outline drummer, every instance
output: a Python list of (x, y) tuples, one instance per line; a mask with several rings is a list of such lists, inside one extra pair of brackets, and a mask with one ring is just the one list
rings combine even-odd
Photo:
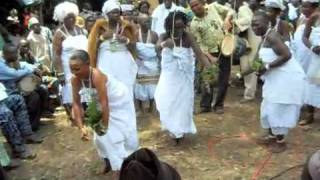
[[(191, 23), (191, 31), (194, 36), (199, 44), (201, 49), (206, 55), (212, 63), (218, 63), (219, 68), (218, 83), (218, 90), (214, 106), (214, 111), (218, 114), (224, 114), (224, 101), (227, 91), (229, 80), (230, 73), (231, 69), (231, 63), (230, 58), (223, 56), (222, 54), (218, 60), (220, 53), (219, 47), (223, 39), (224, 35), (224, 27), (229, 30), (231, 26), (230, 22), (233, 12), (231, 9), (225, 6), (221, 5), (216, 2), (210, 4), (206, 6), (204, 0), (190, 0), (190, 6), (195, 16)], [(209, 90), (202, 90), (201, 105), (201, 112), (207, 112), (211, 111), (211, 104), (213, 101), (213, 86), (211, 83)]]
[[(31, 51), (30, 44), (26, 39), (22, 39), (20, 42), (19, 51), (20, 56), (19, 58), (19, 62), (24, 62), (33, 65), (38, 68), (41, 72), (42, 81), (40, 87), (35, 90), (39, 92), (39, 93), (41, 100), (41, 107), (43, 107), (43, 110), (42, 115), (44, 115), (47, 117), (53, 116), (54, 109), (49, 107), (49, 92), (48, 87), (50, 87), (57, 90), (58, 89), (57, 84), (58, 79), (56, 77), (52, 77), (51, 74), (50, 70), (46, 65), (39, 63), (38, 64), (39, 60), (35, 57)], [(51, 87), (55, 85), (57, 87)]]
[[(17, 87), (17, 81), (26, 76), (34, 74), (40, 74), (39, 70), (32, 65), (27, 63), (18, 61), (18, 51), (17, 47), (11, 44), (5, 44), (3, 50), (3, 58), (0, 62), (0, 82), (2, 82), (6, 88), (8, 94), (20, 94)], [(41, 101), (39, 93), (37, 91), (33, 91), (33, 92), (26, 96), (24, 96), (27, 106), (31, 124), (33, 130), (37, 130), (39, 128), (39, 124), (42, 111), (41, 105)]]
[[(240, 68), (241, 72), (249, 71), (250, 64), (254, 59), (256, 55), (261, 38), (255, 35), (251, 27), (251, 22), (253, 18), (253, 13), (249, 6), (249, 4), (243, 0), (233, 0), (230, 4), (235, 5), (234, 9), (236, 10), (236, 14), (233, 19), (234, 27), (235, 27), (232, 32), (242, 38), (246, 39), (248, 43), (248, 47), (250, 47), (250, 51), (242, 56), (240, 58)], [(256, 73), (252, 73), (244, 76), (244, 83), (245, 89), (244, 93), (243, 98), (239, 103), (245, 103), (254, 100), (256, 91), (257, 83), (257, 77)]]

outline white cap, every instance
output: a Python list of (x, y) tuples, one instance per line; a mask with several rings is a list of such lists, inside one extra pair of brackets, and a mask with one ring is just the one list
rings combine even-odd
[(33, 17), (29, 19), (28, 24), (28, 28), (30, 29), (32, 25), (37, 24), (39, 24), (40, 23), (38, 19), (34, 17)]
[(265, 2), (265, 6), (268, 7), (274, 8), (278, 8), (282, 10), (285, 10), (286, 8), (284, 5), (283, 1), (281, 0), (266, 0)]
[(134, 5), (130, 4), (122, 4), (121, 7), (121, 11), (125, 12), (126, 11), (132, 11), (134, 9)]
[(104, 4), (102, 8), (102, 12), (105, 14), (106, 14), (115, 9), (119, 9), (120, 11), (120, 2), (117, 0), (107, 0)]

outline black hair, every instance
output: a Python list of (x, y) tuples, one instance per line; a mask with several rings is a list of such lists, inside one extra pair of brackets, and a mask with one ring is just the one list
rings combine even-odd
[(84, 64), (89, 64), (89, 59), (90, 59), (89, 55), (86, 51), (82, 50), (75, 50), (70, 58), (70, 60), (74, 60), (78, 59), (76, 60), (82, 60), (80, 61)]
[(314, 2), (310, 4), (312, 5), (311, 6), (314, 8), (318, 8), (319, 6), (319, 2)]
[(265, 11), (261, 10), (259, 10), (255, 12), (254, 17), (259, 17), (259, 16), (263, 18), (266, 22), (267, 24), (269, 22), (270, 18)]
[(138, 4), (138, 8), (137, 8), (140, 12), (141, 7), (146, 4), (148, 6), (149, 10), (151, 6), (149, 2), (147, 1), (142, 1)]
[(178, 19), (183, 21), (183, 22), (187, 27), (188, 19), (188, 18), (186, 14), (180, 11), (176, 11), (169, 13), (169, 14), (165, 20), (165, 24), (164, 24), (167, 36), (170, 37), (172, 35), (172, 31), (174, 27), (173, 26), (174, 21), (178, 20)]
[(92, 15), (88, 16), (85, 20), (86, 22), (89, 21), (96, 21), (96, 17)]

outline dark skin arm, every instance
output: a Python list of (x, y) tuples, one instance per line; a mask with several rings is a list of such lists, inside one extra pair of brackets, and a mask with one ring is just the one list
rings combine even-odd
[[(317, 12), (310, 16), (310, 17), (307, 21), (305, 27), (304, 33), (303, 35), (303, 39), (302, 39), (305, 45), (309, 48), (313, 47), (312, 46), (312, 45), (309, 39), (310, 37), (311, 32), (312, 30), (312, 26), (320, 17), (320, 13), (318, 12)], [(315, 46), (312, 50), (314, 53), (319, 54), (320, 54), (320, 46)]]
[(89, 140), (87, 131), (86, 130), (83, 125), (84, 110), (83, 109), (81, 104), (79, 92), (81, 88), (81, 84), (80, 80), (76, 77), (73, 77), (71, 81), (72, 85), (73, 99), (72, 109), (73, 109), (75, 121), (77, 126), (81, 131), (81, 136), (82, 140)]
[[(158, 43), (159, 38), (157, 34), (158, 33), (156, 33), (153, 31), (150, 32), (151, 36), (151, 43), (157, 45), (157, 41)], [(157, 47), (156, 50), (158, 58), (162, 57), (161, 56), (161, 52), (157, 50), (159, 50)]]
[[(290, 60), (291, 56), (290, 50), (289, 49), (281, 39), (279, 34), (273, 31), (269, 33), (269, 34), (266, 38), (266, 42), (265, 44), (273, 49), (273, 50), (277, 55), (277, 59), (276, 59), (272, 62), (269, 65), (270, 69), (278, 67)], [(262, 74), (266, 72), (265, 66), (262, 70), (260, 70), (259, 74)]]
[(210, 61), (207, 56), (205, 56), (203, 52), (201, 50), (193, 35), (191, 33), (187, 32), (186, 31), (186, 35), (188, 42), (189, 40), (190, 45), (194, 52), (196, 56), (196, 59), (200, 60), (201, 63), (206, 67), (210, 67)]
[(279, 32), (284, 39), (285, 40), (287, 41), (290, 40), (290, 27), (288, 23), (284, 21), (280, 20), (282, 21), (280, 21)]

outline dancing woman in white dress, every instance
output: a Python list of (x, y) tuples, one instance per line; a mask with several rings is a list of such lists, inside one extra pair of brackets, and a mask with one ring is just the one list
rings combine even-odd
[(319, 8), (317, 8), (310, 17), (306, 23), (306, 25), (303, 36), (303, 41), (306, 47), (307, 47), (312, 51), (311, 56), (310, 62), (306, 72), (307, 76), (306, 95), (305, 103), (310, 106), (308, 108), (310, 115), (309, 122), (310, 124), (313, 120), (314, 112), (315, 108), (320, 108), (320, 12)]
[(161, 73), (157, 88), (156, 87), (155, 98), (157, 108), (160, 114), (160, 120), (164, 129), (169, 131), (171, 135), (175, 138), (178, 144), (180, 140), (185, 134), (189, 133), (196, 134), (196, 128), (193, 119), (194, 91), (194, 79), (195, 57), (203, 62), (207, 66), (209, 66), (209, 61), (203, 54), (194, 39), (192, 35), (185, 30), (187, 25), (187, 18), (185, 14), (181, 12), (173, 12), (166, 18), (165, 25), (166, 33), (161, 35), (159, 41), (158, 46), (162, 48)]
[(68, 115), (70, 119), (72, 119), (71, 115), (72, 93), (71, 80), (72, 74), (70, 70), (69, 63), (70, 56), (72, 55), (73, 51), (80, 49), (83, 50), (87, 50), (87, 38), (83, 30), (75, 24), (76, 20), (79, 10), (76, 4), (69, 2), (63, 2), (56, 6), (54, 12), (54, 19), (62, 23), (62, 26), (57, 29), (53, 38), (53, 47), (55, 58), (55, 66), (57, 74), (62, 86), (61, 92), (62, 98), (62, 102)]
[(73, 97), (73, 109), (77, 125), (81, 132), (83, 140), (88, 140), (88, 134), (83, 124), (83, 109), (80, 100), (80, 89), (85, 96), (89, 96), (92, 101), (96, 97), (102, 112), (102, 120), (101, 118), (102, 125), (107, 134), (99, 135), (94, 131), (94, 140), (99, 156), (105, 160), (106, 166), (105, 172), (110, 171), (110, 163), (116, 179), (117, 174), (120, 169), (124, 159), (130, 154), (138, 148), (138, 143), (136, 125), (136, 117), (131, 112), (132, 107), (133, 109), (132, 99), (128, 90), (124, 84), (113, 78), (104, 74), (99, 70), (89, 66), (89, 54), (82, 50), (78, 50), (71, 56), (70, 63), (71, 72), (73, 73), (72, 81)]
[(156, 50), (156, 44), (158, 40), (158, 36), (155, 32), (150, 30), (151, 24), (151, 17), (144, 14), (140, 14), (138, 18), (138, 22), (140, 26), (137, 37), (139, 37), (136, 46), (138, 57), (137, 59), (138, 69), (137, 81), (135, 85), (134, 94), (141, 112), (144, 113), (143, 101), (149, 101), (149, 112), (153, 112), (154, 96), (155, 91), (160, 73), (160, 63), (158, 53)]
[(252, 22), (252, 27), (255, 33), (263, 39), (259, 53), (259, 56), (265, 66), (259, 72), (262, 76), (262, 80), (264, 81), (263, 90), (263, 100), (261, 104), (260, 120), (262, 128), (269, 130), (269, 135), (261, 140), (260, 143), (271, 145), (271, 152), (278, 153), (286, 150), (285, 137), (288, 133), (290, 128), (294, 128), (300, 116), (300, 110), (303, 104), (304, 84), (305, 75), (301, 67), (296, 60), (292, 58), (289, 48), (280, 38), (281, 35), (272, 28), (269, 28), (269, 18), (265, 12), (257, 12)]

